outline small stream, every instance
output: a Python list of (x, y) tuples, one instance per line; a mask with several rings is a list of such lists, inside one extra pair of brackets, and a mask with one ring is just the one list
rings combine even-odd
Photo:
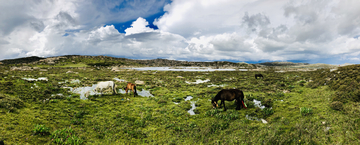
[[(197, 102), (195, 101), (191, 101), (191, 106), (193, 107), (189, 110), (188, 111), (189, 114), (191, 115), (195, 115), (194, 109), (196, 109), (195, 103)], [(189, 101), (194, 98), (191, 96), (187, 96), (185, 99), (185, 101)]]

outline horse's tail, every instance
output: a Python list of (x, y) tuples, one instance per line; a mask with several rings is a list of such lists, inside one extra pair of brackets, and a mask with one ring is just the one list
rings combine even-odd
[(239, 95), (240, 99), (240, 102), (238, 102), (240, 106), (241, 104), (243, 107), (243, 108), (247, 109), (246, 105), (244, 103), (244, 95), (243, 91), (240, 91), (240, 95), (239, 93), (240, 97)]
[(134, 86), (134, 93), (135, 91), (134, 95), (139, 95), (137, 94), (136, 85), (134, 85)]

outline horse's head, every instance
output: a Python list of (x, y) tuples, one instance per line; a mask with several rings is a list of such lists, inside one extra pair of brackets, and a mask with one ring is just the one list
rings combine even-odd
[(212, 99), (211, 104), (212, 102), (213, 108), (219, 107), (218, 106), (217, 102)]

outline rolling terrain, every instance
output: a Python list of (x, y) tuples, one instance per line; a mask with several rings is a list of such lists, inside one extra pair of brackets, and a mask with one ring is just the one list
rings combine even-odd
[[(278, 65), (269, 66), (258, 64), (254, 64), (223, 62), (194, 62), (172, 61), (160, 59), (152, 60), (134, 60), (101, 56), (63, 56), (48, 58), (26, 58), (15, 60), (1, 61), (0, 70), (0, 139), (7, 144), (182, 144), (360, 144), (360, 138), (360, 111), (359, 106), (360, 98), (359, 81), (360, 65), (337, 66), (304, 64)], [(243, 91), (248, 109), (235, 110), (236, 105), (232, 102), (225, 102), (228, 110), (224, 112), (222, 108), (213, 109), (210, 100), (222, 89), (236, 88)], [(222, 68), (246, 68), (250, 71), (224, 71), (202, 72), (170, 71), (138, 71), (126, 68), (145, 66), (188, 66)], [(106, 91), (103, 95), (87, 93), (83, 94), (74, 93), (76, 89), (90, 88), (99, 81), (114, 81), (117, 86), (118, 94), (112, 94)], [(144, 92), (149, 91), (151, 95), (146, 97), (140, 93), (135, 98), (132, 94), (124, 94), (123, 89), (127, 82), (137, 82), (137, 92)], [(257, 73), (264, 74), (264, 79), (254, 79)], [(121, 68), (118, 72), (112, 70), (115, 66)], [(312, 71), (297, 71), (297, 69), (307, 69)], [(195, 115), (190, 115), (189, 110), (193, 111)]]

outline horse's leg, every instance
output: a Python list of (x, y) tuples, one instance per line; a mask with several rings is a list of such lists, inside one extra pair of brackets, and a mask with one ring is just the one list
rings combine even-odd
[(134, 94), (134, 98), (135, 96), (135, 90), (133, 88), (132, 90)]
[(240, 99), (237, 99), (235, 100), (237, 104), (236, 110), (240, 110), (240, 107), (241, 103)]
[(225, 100), (222, 100), (224, 108), (224, 112), (225, 111), (227, 110), (225, 104)]
[(219, 107), (220, 109), (222, 107), (223, 101), (224, 100), (219, 100), (221, 101)]

